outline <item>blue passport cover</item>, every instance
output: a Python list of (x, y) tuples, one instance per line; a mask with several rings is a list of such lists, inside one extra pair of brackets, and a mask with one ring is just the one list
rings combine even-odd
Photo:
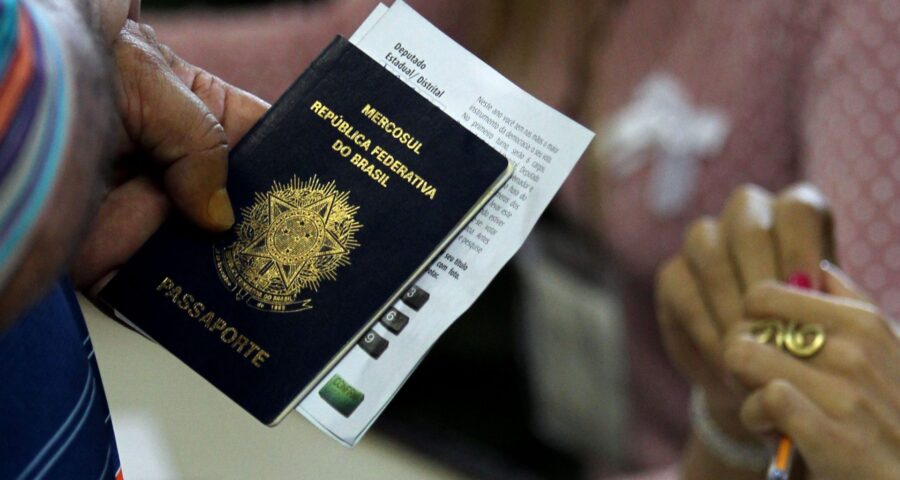
[(236, 213), (236, 227), (222, 235), (203, 232), (175, 213), (100, 293), (100, 300), (182, 360), (262, 422), (271, 426), (282, 419), (413, 281), (510, 174), (510, 162), (345, 39), (338, 37), (231, 152), (228, 188)]

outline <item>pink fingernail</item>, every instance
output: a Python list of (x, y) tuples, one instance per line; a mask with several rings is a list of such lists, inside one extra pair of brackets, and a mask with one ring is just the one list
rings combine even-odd
[(804, 272), (793, 272), (788, 278), (788, 284), (797, 287), (804, 289), (808, 289), (812, 288), (812, 279), (810, 275)]

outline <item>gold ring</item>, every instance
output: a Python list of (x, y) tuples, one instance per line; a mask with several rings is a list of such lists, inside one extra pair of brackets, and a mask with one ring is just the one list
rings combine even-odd
[(784, 342), (784, 327), (782, 322), (778, 320), (762, 320), (755, 322), (751, 327), (751, 333), (759, 344), (767, 344), (771, 343), (779, 349), (783, 348)]
[(808, 358), (816, 354), (825, 345), (826, 337), (823, 326), (819, 324), (804, 325), (791, 322), (788, 326), (784, 340), (784, 344), (787, 351), (798, 358)]
[(786, 326), (782, 321), (769, 319), (756, 322), (751, 326), (750, 332), (759, 343), (766, 344), (770, 343), (798, 358), (809, 358), (819, 352), (825, 344), (826, 336), (823, 326), (819, 324), (806, 325), (795, 322), (789, 322)]

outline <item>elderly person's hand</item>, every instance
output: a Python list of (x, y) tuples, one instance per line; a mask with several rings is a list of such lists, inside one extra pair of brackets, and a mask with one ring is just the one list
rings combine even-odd
[(879, 480), (897, 479), (900, 474), (900, 339), (883, 316), (837, 267), (824, 264), (823, 293), (800, 290), (786, 285), (767, 282), (752, 289), (745, 298), (745, 311), (749, 320), (774, 319), (797, 322), (801, 325), (821, 324), (826, 335), (826, 343), (815, 356), (802, 360), (771, 345), (757, 343), (745, 324), (736, 327), (725, 346), (726, 369), (753, 392), (742, 405), (740, 418), (746, 427), (759, 434), (779, 432), (792, 438), (813, 479), (856, 479)]
[[(31, 226), (24, 248), (14, 261), (0, 292), (0, 333), (9, 326), (23, 309), (43, 295), (47, 288), (67, 268), (78, 286), (93, 293), (147, 240), (165, 218), (170, 202), (203, 228), (215, 230), (227, 229), (234, 219), (225, 188), (228, 151), (268, 108), (266, 103), (185, 62), (157, 42), (151, 29), (136, 22), (139, 17), (140, 0), (27, 0), (27, 4), (44, 18), (61, 42), (63, 63), (50, 72), (71, 81), (70, 117), (65, 124), (67, 138), (52, 190), (37, 221)], [(116, 138), (120, 146), (115, 178), (111, 185), (102, 185)], [(112, 92), (118, 91), (118, 109)]]
[(120, 266), (147, 240), (163, 221), (171, 203), (190, 219), (203, 228), (214, 231), (228, 229), (234, 222), (232, 207), (225, 189), (229, 146), (235, 144), (264, 113), (269, 106), (263, 101), (182, 60), (158, 42), (151, 28), (128, 19), (111, 46), (119, 78), (123, 151), (116, 165), (116, 178), (101, 207), (72, 273), (76, 286), (95, 294)]
[[(741, 321), (743, 314), (743, 294), (758, 284), (773, 280), (785, 280), (798, 273), (807, 274), (816, 289), (821, 283), (817, 274), (820, 261), (831, 257), (831, 224), (826, 202), (816, 189), (808, 185), (799, 185), (787, 189), (775, 197), (758, 187), (744, 186), (732, 194), (719, 218), (703, 218), (693, 223), (686, 231), (682, 250), (659, 270), (656, 287), (657, 311), (664, 342), (670, 357), (679, 369), (694, 385), (696, 390), (705, 394), (705, 403), (714, 426), (730, 438), (751, 444), (758, 439), (740, 423), (739, 413), (746, 394), (731, 381), (724, 364), (724, 344), (727, 332)], [(718, 460), (701, 442), (693, 442), (685, 467), (688, 479), (724, 475), (729, 463), (724, 461), (718, 468), (705, 469), (706, 459)], [(738, 467), (726, 474), (735, 477), (743, 469)]]

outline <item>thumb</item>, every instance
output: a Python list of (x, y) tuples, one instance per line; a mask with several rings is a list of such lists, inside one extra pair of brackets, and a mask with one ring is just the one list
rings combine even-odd
[(121, 79), (122, 108), (123, 122), (130, 137), (164, 167), (164, 185), (174, 204), (190, 219), (203, 228), (218, 231), (230, 228), (235, 221), (232, 206), (225, 188), (228, 164), (228, 139), (222, 126), (206, 105), (183, 84), (160, 53), (153, 30), (129, 20), (112, 47)]

